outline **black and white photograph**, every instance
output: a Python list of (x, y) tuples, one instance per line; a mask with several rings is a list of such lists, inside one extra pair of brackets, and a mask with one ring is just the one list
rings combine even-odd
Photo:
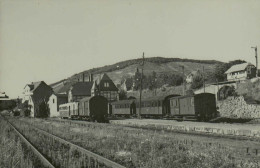
[(0, 0), (0, 168), (260, 168), (260, 60), (260, 0), (50, 0)]

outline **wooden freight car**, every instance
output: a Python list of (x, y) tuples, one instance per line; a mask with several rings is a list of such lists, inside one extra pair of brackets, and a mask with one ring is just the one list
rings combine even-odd
[(136, 115), (136, 106), (135, 101), (137, 100), (133, 99), (130, 99), (132, 100), (122, 100), (114, 102), (111, 103), (112, 107), (112, 115), (114, 116), (127, 117)]
[(104, 122), (107, 120), (108, 110), (108, 101), (105, 97), (101, 96), (92, 96), (94, 97), (89, 97), (81, 99), (79, 102), (79, 118), (92, 120), (93, 121)]
[(77, 118), (78, 116), (78, 102), (70, 102), (72, 103), (68, 103), (59, 105), (59, 110), (61, 119), (62, 118)]
[(214, 94), (206, 93), (202, 93), (200, 94), (189, 96), (184, 96), (174, 97), (170, 98), (170, 116), (171, 116), (177, 119), (181, 119), (186, 120), (190, 119), (192, 120), (207, 121), (212, 119), (216, 117), (217, 112), (216, 107), (216, 103), (215, 96)]

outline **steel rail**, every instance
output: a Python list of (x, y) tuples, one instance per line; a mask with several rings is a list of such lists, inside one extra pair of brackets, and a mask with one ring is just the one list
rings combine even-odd
[[(88, 157), (93, 158), (99, 163), (101, 163), (109, 167), (116, 168), (127, 168), (123, 166), (106, 158), (103, 157), (88, 150), (84, 148), (70, 142), (58, 136), (48, 132), (40, 128), (34, 127), (33, 128), (45, 134), (46, 135), (51, 137), (61, 142), (62, 143), (67, 144), (73, 147), (86, 154)], [(27, 122), (24, 123), (28, 124)]]
[(33, 152), (42, 162), (45, 167), (51, 168), (55, 168), (56, 167), (52, 165), (48, 160), (49, 159), (47, 159), (35, 148), (33, 144), (29, 142), (25, 136), (21, 133), (20, 132), (16, 127), (3, 116), (1, 115), (2, 117), (10, 126), (19, 136), (22, 140)]

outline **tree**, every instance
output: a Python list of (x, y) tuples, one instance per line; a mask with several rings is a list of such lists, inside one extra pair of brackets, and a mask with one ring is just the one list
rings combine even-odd
[(219, 95), (218, 98), (220, 100), (224, 100), (229, 96), (235, 96), (236, 95), (235, 88), (234, 86), (224, 86), (219, 90), (218, 95)]
[(197, 73), (193, 78), (193, 83), (192, 81), (191, 88), (194, 89), (198, 89), (202, 87), (203, 85), (203, 75), (199, 73)]
[(50, 113), (50, 110), (48, 105), (46, 101), (42, 101), (39, 106), (39, 112), (37, 116), (37, 117), (41, 118), (45, 118), (49, 117)]
[(119, 100), (123, 100), (127, 99), (127, 92), (126, 91), (121, 89), (119, 92)]

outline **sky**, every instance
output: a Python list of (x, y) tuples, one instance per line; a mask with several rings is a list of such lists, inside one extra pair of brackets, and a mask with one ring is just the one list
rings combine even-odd
[(152, 57), (156, 56), (167, 57), (212, 60), (212, 59), (226, 62), (237, 59), (242, 59), (255, 64), (255, 54), (251, 46), (258, 46), (260, 51), (260, 0), (160, 0), (101, 0), (95, 1), (89, 0), (0, 0), (0, 92), (4, 92), (12, 98), (20, 96), (25, 85), (34, 81), (44, 81), (49, 84), (68, 77), (74, 74), (91, 68), (103, 66), (130, 59), (140, 58), (145, 51), (145, 57)]

